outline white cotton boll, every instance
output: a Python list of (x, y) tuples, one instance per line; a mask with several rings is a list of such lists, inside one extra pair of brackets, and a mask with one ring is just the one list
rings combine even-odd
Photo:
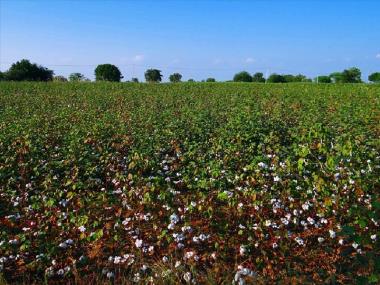
[(324, 239), (323, 237), (318, 237), (318, 242), (321, 243), (325, 240)]
[(108, 279), (114, 278), (114, 276), (115, 276), (113, 272), (107, 272), (106, 276), (107, 276)]
[(192, 277), (191, 272), (187, 272), (183, 275), (183, 279), (187, 282), (189, 283), (190, 282)]
[(331, 238), (335, 238), (336, 236), (336, 235), (335, 231), (331, 230), (329, 230), (329, 233)]
[(144, 242), (140, 239), (138, 239), (135, 241), (135, 245), (137, 248), (141, 248), (143, 243)]

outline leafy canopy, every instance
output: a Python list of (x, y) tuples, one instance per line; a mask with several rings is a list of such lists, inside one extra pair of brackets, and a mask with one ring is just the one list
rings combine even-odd
[(145, 73), (145, 78), (147, 82), (161, 82), (162, 80), (162, 75), (160, 70), (156, 69), (147, 69)]
[(13, 64), (10, 68), (5, 74), (5, 79), (11, 81), (52, 81), (54, 72), (42, 66), (38, 65), (34, 63), (32, 64), (28, 59), (24, 59)]
[(121, 74), (120, 70), (115, 65), (109, 64), (100, 64), (102, 65), (98, 65), (95, 70), (95, 75), (96, 81), (103, 81), (120, 82), (120, 81), (123, 77)]
[(376, 73), (371, 73), (373, 74), (369, 75), (368, 79), (370, 82), (379, 83), (380, 83), (380, 72), (374, 72)]
[(252, 82), (252, 76), (246, 71), (242, 71), (234, 75), (233, 81), (236, 82)]
[(182, 76), (182, 75), (178, 73), (173, 73), (175, 74), (171, 74), (169, 77), (170, 82), (174, 83), (181, 82)]

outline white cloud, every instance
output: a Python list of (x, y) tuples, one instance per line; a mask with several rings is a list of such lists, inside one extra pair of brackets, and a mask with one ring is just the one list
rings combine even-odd
[(254, 63), (255, 61), (256, 60), (250, 57), (249, 57), (247, 58), (246, 58), (245, 62), (248, 63)]
[(140, 62), (144, 60), (144, 55), (136, 55), (133, 57), (133, 61), (138, 62)]
[(378, 59), (380, 59), (380, 53), (378, 53), (375, 57)]

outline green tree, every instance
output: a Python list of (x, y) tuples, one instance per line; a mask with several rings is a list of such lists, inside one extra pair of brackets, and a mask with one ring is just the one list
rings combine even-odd
[(147, 69), (145, 73), (145, 77), (146, 81), (152, 83), (157, 82), (161, 82), (162, 80), (162, 75), (160, 70), (156, 69)]
[(85, 79), (84, 75), (80, 73), (71, 73), (69, 76), (69, 81), (73, 82), (84, 81)]
[(139, 82), (138, 78), (134, 77), (130, 80), (135, 83), (139, 83)]
[(314, 80), (318, 83), (332, 83), (332, 80), (330, 76), (319, 76)]
[(32, 64), (29, 60), (24, 59), (11, 65), (10, 69), (6, 73), (6, 79), (12, 81), (52, 81), (54, 72), (42, 66), (36, 64)]
[(255, 73), (252, 77), (252, 82), (266, 83), (265, 82), (266, 80), (265, 79), (263, 74), (264, 73), (259, 72)]
[(188, 82), (195, 82), (195, 80), (193, 79), (189, 79)]
[(376, 83), (380, 83), (380, 72), (374, 72), (376, 73), (371, 73), (373, 74), (369, 75), (368, 80), (371, 82)]
[(215, 78), (208, 78), (207, 77), (206, 82), (216, 82)]
[(5, 79), (5, 74), (4, 73), (0, 71), (0, 81), (4, 81)]
[(68, 81), (67, 78), (61, 75), (57, 75), (59, 76), (54, 76), (53, 81), (60, 82), (66, 82)]
[(331, 73), (329, 77), (330, 77), (333, 83), (343, 83), (343, 77), (341, 72), (333, 72), (335, 73)]
[(347, 69), (342, 72), (343, 83), (360, 83), (362, 82), (361, 77), (361, 72), (359, 68), (353, 67), (354, 68)]
[(252, 77), (248, 72), (244, 71), (243, 71), (241, 72), (240, 72), (234, 75), (233, 80), (235, 82), (252, 82)]
[(101, 64), (96, 67), (95, 71), (95, 75), (96, 81), (103, 81), (120, 82), (120, 81), (123, 77), (119, 69), (115, 65), (109, 64)]
[(173, 73), (175, 74), (171, 74), (169, 77), (170, 82), (175, 83), (181, 82), (182, 76), (182, 75), (178, 73)]
[(286, 78), (282, 75), (280, 75), (275, 73), (270, 75), (267, 81), (269, 83), (286, 83)]
[(342, 72), (335, 72), (329, 75), (334, 83), (360, 83), (362, 82), (361, 77), (361, 72), (359, 68), (353, 67), (354, 68), (347, 69)]

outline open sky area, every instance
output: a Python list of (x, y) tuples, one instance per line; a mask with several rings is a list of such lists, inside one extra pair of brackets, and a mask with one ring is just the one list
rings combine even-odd
[(161, 68), (166, 82), (170, 73), (180, 72), (185, 80), (192, 78), (199, 80), (214, 76), (218, 80), (230, 80), (237, 71), (246, 70), (250, 72), (304, 74), (310, 77), (325, 74), (355, 66), (361, 68), (365, 81), (369, 73), (380, 71), (380, 1), (359, 0), (355, 1), (342, 0), (280, 1), (273, 0), (263, 1), (117, 1), (68, 1), (52, 0), (40, 1), (0, 0), (0, 70), (4, 71), (15, 61), (25, 58), (54, 70), (56, 75), (67, 75), (73, 72), (81, 72), (90, 79), (94, 78), (94, 69), (98, 63), (111, 63), (117, 65), (123, 73), (125, 81), (137, 76), (141, 81), (146, 68)]

